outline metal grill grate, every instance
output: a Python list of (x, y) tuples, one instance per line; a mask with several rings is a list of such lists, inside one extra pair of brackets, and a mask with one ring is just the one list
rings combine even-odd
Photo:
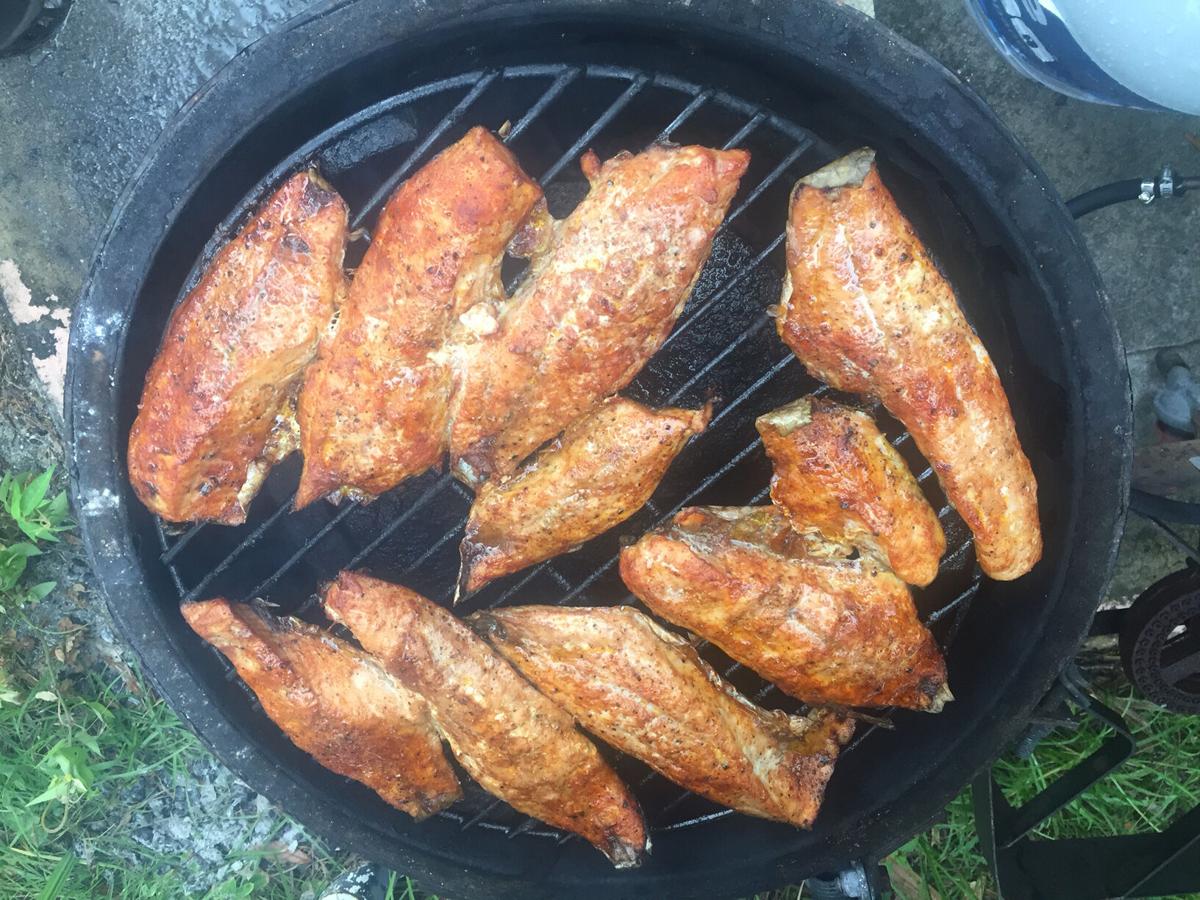
[[(673, 333), (627, 392), (654, 405), (698, 403), (717, 392), (717, 410), (707, 431), (688, 446), (645, 508), (621, 526), (581, 549), (491, 584), (461, 605), (463, 613), (517, 601), (588, 605), (633, 601), (614, 571), (620, 541), (667, 520), (684, 505), (762, 503), (770, 471), (752, 422), (757, 415), (804, 394), (830, 391), (810, 378), (775, 336), (765, 309), (778, 298), (787, 192), (795, 179), (835, 157), (837, 150), (788, 120), (726, 93), (665, 75), (618, 67), (546, 64), (476, 71), (424, 85), (370, 107), (319, 136), (278, 167), (224, 224), (209, 251), (230, 235), (246, 212), (290, 169), (314, 159), (325, 162), (352, 139), (366, 145), (373, 130), (405, 113), (436, 114), (420, 139), (410, 138), (326, 174), (352, 204), (354, 228), (370, 223), (392, 190), (421, 164), (475, 123), (512, 122), (504, 138), (533, 175), (533, 156), (542, 156), (539, 180), (555, 213), (562, 216), (581, 192), (581, 182), (563, 177), (585, 149), (629, 149), (658, 139), (750, 148), (754, 160), (715, 242), (713, 256)], [(426, 473), (367, 506), (353, 501), (289, 514), (296, 480), (295, 460), (273, 472), (241, 529), (196, 525), (176, 534), (157, 521), (162, 562), (183, 601), (221, 594), (243, 601), (262, 596), (294, 615), (316, 615), (316, 589), (339, 569), (365, 566), (449, 604), (457, 571), (457, 547), (472, 495), (448, 474)], [(919, 609), (946, 649), (953, 640), (980, 585), (967, 532), (901, 427), (879, 409), (881, 424), (913, 466), (946, 530), (950, 548), (935, 586), (916, 593)], [(634, 761), (621, 759), (618, 766), (638, 792), (653, 829), (676, 829), (729, 813), (679, 789)], [(441, 815), (471, 826), (566, 840), (571, 837), (517, 814), (501, 802), (472, 791), (467, 800)], [(702, 653), (754, 701), (794, 711), (802, 707), (705, 644)], [(639, 102), (665, 125), (623, 131), (623, 118)], [(868, 740), (878, 726), (862, 727), (846, 753)], [(377, 159), (392, 152), (400, 160), (382, 173)], [(540, 154), (520, 144), (536, 132)], [(193, 285), (206, 260), (199, 260), (186, 284)], [(230, 681), (237, 674), (214, 649)], [(590, 109), (591, 121), (578, 128), (578, 115)]]

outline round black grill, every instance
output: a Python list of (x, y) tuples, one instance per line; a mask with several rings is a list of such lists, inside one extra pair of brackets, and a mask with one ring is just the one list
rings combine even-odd
[[(229, 217), (186, 282), (190, 288), (214, 251), (233, 236), (245, 215), (296, 168), (314, 162), (352, 204), (352, 225), (369, 228), (390, 192), (425, 161), (480, 120), (496, 128), (511, 123), (503, 139), (542, 186), (554, 215), (565, 216), (586, 190), (577, 158), (590, 147), (605, 156), (660, 140), (751, 149), (753, 163), (716, 241), (713, 254), (672, 335), (626, 393), (653, 406), (717, 404), (711, 426), (683, 453), (646, 507), (632, 519), (577, 551), (496, 582), (459, 606), (461, 613), (525, 602), (590, 605), (636, 602), (615, 571), (621, 540), (638, 536), (689, 504), (751, 505), (766, 502), (770, 470), (753, 424), (756, 417), (803, 394), (830, 390), (812, 379), (777, 338), (767, 311), (779, 298), (787, 194), (797, 179), (834, 158), (836, 149), (789, 120), (730, 94), (673, 77), (624, 67), (544, 64), (475, 71), (425, 84), (379, 103), (326, 131), (280, 165)], [(270, 477), (244, 526), (232, 529), (202, 523), (174, 536), (159, 519), (155, 523), (163, 551), (156, 562), (167, 567), (183, 601), (219, 595), (246, 601), (260, 596), (287, 612), (323, 621), (315, 601), (318, 587), (344, 569), (366, 568), (450, 606), (458, 567), (457, 549), (473, 495), (447, 473), (432, 472), (408, 482), (371, 504), (350, 502), (293, 513), (290, 508), (299, 473), (295, 457)], [(978, 587), (969, 533), (940, 492), (931, 469), (911, 451), (909, 435), (890, 421), (892, 442), (910, 457), (950, 539), (946, 562), (936, 584), (919, 595), (918, 604), (947, 649)], [(677, 829), (731, 812), (677, 788), (634, 760), (619, 760), (653, 828)], [(564, 837), (475, 789), (464, 802), (441, 814), (463, 825), (560, 839)], [(794, 711), (802, 707), (710, 646), (704, 647), (710, 662), (757, 702)], [(862, 726), (847, 753), (864, 743), (879, 725)], [(274, 728), (247, 688), (245, 702), (260, 711), (263, 728)], [(237, 675), (218, 650), (211, 651), (231, 680)], [(435, 124), (418, 132), (417, 125), (447, 108)]]
[[(360, 0), (330, 4), (240, 57), (174, 124), (119, 207), (82, 299), (72, 340), (70, 418), (75, 483), (83, 530), (115, 617), (165, 697), (241, 776), (325, 836), (458, 896), (714, 896), (743, 894), (891, 850), (909, 837), (1013, 737), (1081, 636), (1106, 577), (1124, 505), (1129, 407), (1118, 347), (1094, 272), (1061, 205), (991, 117), (947, 75), (862, 18), (816, 1), (800, 16), (789, 3), (763, 0), (761, 21), (730, 23), (736, 5), (567, 1), (491, 5), (479, 0), (425, 6)], [(173, 533), (135, 501), (124, 473), (125, 442), (145, 375), (173, 306), (256, 204), (290, 172), (315, 163), (348, 201), (355, 225), (367, 228), (393, 188), (474, 124), (496, 129), (544, 191), (553, 215), (565, 217), (587, 191), (577, 160), (589, 148), (603, 158), (661, 140), (750, 149), (753, 158), (695, 291), (669, 340), (625, 393), (652, 406), (715, 403), (714, 421), (680, 456), (644, 510), (576, 551), (494, 583), (461, 604), (459, 613), (522, 602), (595, 605), (633, 602), (614, 565), (620, 547), (686, 505), (765, 504), (771, 470), (752, 423), (757, 416), (805, 394), (823, 391), (778, 339), (769, 312), (779, 298), (787, 196), (796, 179), (858, 145), (877, 148), (883, 178), (957, 289), (966, 314), (996, 361), (1039, 484), (1046, 558), (1029, 576), (1009, 584), (979, 579), (968, 533), (905, 432), (880, 409), (880, 424), (912, 467), (942, 521), (950, 545), (939, 578), (915, 600), (946, 652), (954, 701), (939, 715), (885, 710), (889, 728), (863, 722), (839, 764), (812, 832), (730, 813), (665, 781), (631, 758), (612, 760), (645, 807), (655, 850), (641, 870), (617, 873), (590, 847), (518, 814), (473, 787), (451, 810), (417, 825), (360, 785), (327, 772), (283, 737), (220, 656), (190, 632), (177, 612), (182, 599), (263, 597), (282, 611), (320, 621), (316, 592), (339, 571), (358, 567), (449, 604), (471, 494), (445, 472), (430, 471), (369, 504), (323, 502), (292, 512), (300, 460), (294, 456), (273, 470), (243, 527), (197, 526)], [(747, 696), (768, 707), (796, 710), (798, 705), (709, 646), (702, 653)], [(347, 255), (352, 268), (367, 244), (358, 240)], [(521, 263), (504, 268), (508, 285), (521, 277)]]

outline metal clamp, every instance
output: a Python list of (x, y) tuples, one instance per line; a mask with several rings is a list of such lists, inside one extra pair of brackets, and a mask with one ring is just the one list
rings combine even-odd
[(805, 890), (816, 900), (877, 900), (884, 895), (884, 884), (887, 880), (886, 871), (881, 865), (866, 865), (860, 861), (856, 861), (846, 869), (834, 875), (808, 878), (805, 882)]
[(1163, 167), (1159, 180), (1159, 195), (1165, 198), (1170, 198), (1174, 196), (1174, 175), (1173, 171), (1169, 165)]
[(1165, 165), (1157, 177), (1143, 179), (1140, 186), (1141, 190), (1137, 198), (1144, 204), (1149, 205), (1158, 196), (1169, 199), (1176, 196), (1174, 172), (1170, 165)]

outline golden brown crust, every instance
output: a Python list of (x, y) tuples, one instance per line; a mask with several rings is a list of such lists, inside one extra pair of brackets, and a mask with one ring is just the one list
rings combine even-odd
[(936, 516), (902, 458), (867, 413), (821, 398), (803, 398), (760, 417), (755, 423), (774, 468), (770, 498), (786, 512), (794, 528), (800, 531), (815, 531), (831, 541), (843, 540), (882, 559), (903, 581), (924, 587), (934, 580), (947, 541)]
[(324, 600), (327, 613), (350, 628), (358, 640), (396, 677), (428, 700), (436, 723), (464, 768), (487, 790), (520, 811), (585, 837), (621, 868), (639, 863), (647, 846), (645, 827), (637, 801), (599, 754), (595, 746), (576, 729), (570, 716), (544, 697), (473, 632), (451, 614), (409, 590), (355, 573), (341, 573)]
[(857, 170), (848, 182), (829, 169), (801, 181), (793, 194), (787, 231), (787, 279), (777, 322), (780, 336), (813, 373), (838, 389), (875, 395), (903, 422), (938, 475), (949, 498), (973, 532), (980, 566), (993, 579), (1014, 579), (1028, 571), (1040, 558), (1042, 546), (1034, 475), (1018, 439), (1007, 399), (992, 361), (961, 312), (953, 292), (880, 179), (869, 151), (861, 151), (834, 165)]
[(627, 385), (667, 337), (690, 293), (749, 158), (743, 150), (718, 151), (700, 147), (655, 147), (636, 155), (622, 153), (602, 165), (589, 153), (582, 164), (592, 186), (588, 195), (564, 222), (542, 229), (531, 271), (499, 318), (498, 331), (464, 347), (463, 379), (456, 392), (449, 450), (458, 476), (473, 486), (495, 474), (508, 475), (527, 456), (602, 399)]
[(627, 587), (655, 613), (702, 636), (791, 695), (809, 703), (854, 706), (900, 706), (937, 711), (948, 697), (945, 663), (932, 637), (918, 618), (906, 585), (868, 557), (847, 558), (845, 548), (792, 532), (785, 514), (773, 506), (740, 508), (689, 508), (681, 511), (667, 528), (648, 534), (621, 553), (620, 570)]
[(745, 813), (811, 827), (841, 746), (850, 738), (854, 724), (842, 715), (827, 710), (802, 719), (764, 710), (751, 704), (708, 667), (688, 643), (665, 631), (631, 607), (573, 608), (526, 606), (476, 614), (470, 620), (515, 665), (546, 694), (574, 715), (585, 728), (690, 790)]
[(259, 699), (268, 715), (290, 739), (326, 767), (369, 786), (390, 804), (419, 819), (445, 808), (462, 796), (459, 783), (446, 757), (426, 702), (386, 673), (376, 662), (352, 646), (309, 624), (267, 616), (250, 606), (217, 599), (183, 605), (181, 612), (193, 629), (226, 656)]
[(462, 582), (469, 593), (494, 579), (570, 550), (629, 518), (646, 503), (669, 466), (690, 438), (705, 429), (712, 410), (655, 409), (615, 396), (575, 422), (553, 443), (507, 480), (482, 484), (473, 504), (461, 548), (463, 565)]
[(171, 522), (210, 521), (233, 525), (245, 521), (246, 507), (270, 462), (265, 450), (278, 416), (294, 393), (303, 371), (315, 355), (320, 335), (335, 310), (343, 285), (342, 262), (347, 231), (347, 209), (340, 197), (312, 171), (296, 174), (271, 196), (238, 235), (218, 252), (197, 285), (173, 313), (161, 347), (147, 375), (139, 411), (129, 436), (128, 470), (135, 493), (152, 512)]
[(376, 226), (372, 242), (353, 279), (333, 337), (322, 345), (319, 360), (307, 373), (299, 404), (304, 468), (296, 503), (298, 508), (341, 488), (371, 498), (438, 463), (445, 449), (453, 355), (443, 347), (460, 316), (479, 316), (473, 307), (501, 300), (500, 265), (505, 248), (542, 195), (539, 188), (520, 168), (510, 152), (485, 129), (477, 127), (414, 174), (389, 198)]

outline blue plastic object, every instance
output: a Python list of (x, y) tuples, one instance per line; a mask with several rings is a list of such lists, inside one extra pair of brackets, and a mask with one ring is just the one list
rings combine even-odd
[(1200, 4), (1165, 0), (965, 0), (968, 10), (1002, 55), (1023, 74), (1069, 96), (1094, 102), (1153, 110), (1172, 109), (1200, 115)]

